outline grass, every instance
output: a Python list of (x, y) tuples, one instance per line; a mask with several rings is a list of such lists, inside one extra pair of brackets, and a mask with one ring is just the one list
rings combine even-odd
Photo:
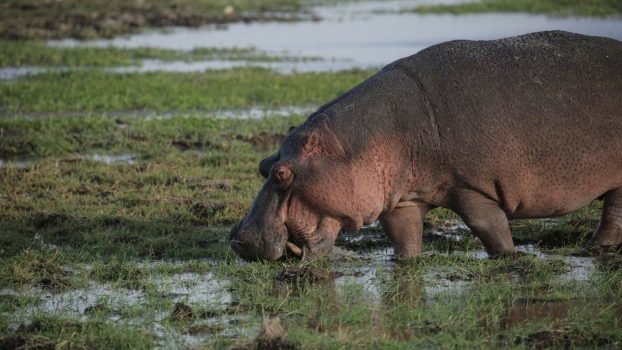
[(80, 71), (60, 73), (46, 73), (0, 85), (0, 105), (2, 114), (14, 114), (38, 112), (101, 111), (135, 110), (182, 111), (242, 108), (257, 106), (268, 108), (326, 102), (344, 92), (372, 74), (372, 71), (353, 70), (336, 73), (303, 73), (286, 75), (259, 68), (243, 68), (231, 70), (202, 73), (165, 73), (161, 72), (140, 74), (107, 74), (101, 71)]
[(428, 13), (443, 13), (458, 14), (492, 12), (520, 12), (534, 14), (546, 14), (558, 16), (595, 16), (599, 17), (610, 16), (618, 16), (622, 14), (622, 3), (617, 0), (591, 0), (587, 1), (581, 0), (482, 0), (480, 1), (469, 2), (447, 5), (425, 5), (419, 6), (409, 11), (425, 14)]
[(198, 48), (188, 51), (184, 51), (146, 47), (139, 48), (93, 47), (62, 47), (48, 46), (44, 42), (34, 41), (14, 41), (2, 40), (0, 44), (0, 67), (32, 66), (55, 67), (106, 67), (140, 65), (140, 60), (147, 59), (155, 59), (167, 61), (227, 60), (232, 61), (241, 60), (251, 62), (300, 61), (319, 60), (319, 57), (307, 57), (275, 56), (260, 52), (252, 48)]
[[(274, 286), (274, 281), (281, 267), (275, 264), (254, 264), (228, 268), (222, 272), (224, 276), (231, 276), (232, 270), (238, 277), (232, 287), (244, 309), (256, 310), (264, 314), (287, 315), (285, 323), (291, 341), (302, 344), (303, 348), (340, 348), (344, 346), (357, 348), (454, 347), (495, 348), (516, 346), (526, 343), (589, 346), (608, 344), (614, 346), (622, 340), (616, 328), (620, 321), (615, 312), (609, 312), (609, 307), (620, 307), (619, 303), (598, 306), (607, 293), (620, 293), (614, 286), (602, 285), (589, 293), (584, 293), (585, 286), (597, 283), (603, 276), (597, 275), (585, 285), (555, 280), (555, 276), (564, 271), (563, 263), (527, 257), (516, 260), (493, 260), (434, 255), (421, 258), (377, 271), (375, 282), (349, 281), (347, 276), (338, 285), (331, 281), (306, 285), (301, 288), (299, 284)], [(437, 271), (446, 269), (456, 271), (473, 270), (482, 271), (482, 275), (472, 279), (460, 290), (444, 287), (434, 292), (434, 287), (448, 280), (438, 276)], [(591, 324), (586, 325), (582, 317), (587, 312), (596, 315)], [(380, 296), (376, 295), (369, 287), (380, 284)], [(511, 275), (518, 272), (525, 280), (513, 281)], [(433, 287), (431, 293), (427, 287)]]
[[(435, 210), (427, 216), (424, 255), (401, 262), (390, 261), (389, 243), (379, 226), (364, 228), (363, 233), (343, 235), (337, 245), (357, 252), (334, 259), (326, 258), (311, 262), (283, 261), (264, 263), (241, 262), (228, 247), (229, 228), (244, 216), (262, 182), (257, 170), (259, 160), (275, 151), (288, 128), (304, 121), (303, 115), (257, 119), (225, 119), (219, 108), (266, 107), (324, 103), (367, 77), (371, 71), (283, 75), (260, 69), (242, 69), (200, 74), (144, 74), (109, 75), (98, 71), (52, 73), (2, 84), (0, 96), (4, 117), (0, 119), (0, 158), (9, 161), (0, 168), (0, 348), (112, 348), (116, 349), (167, 348), (256, 348), (261, 344), (257, 337), (263, 319), (278, 317), (286, 332), (267, 343), (309, 349), (378, 348), (589, 348), (622, 346), (622, 264), (619, 256), (596, 260), (576, 260), (568, 255), (583, 244), (597, 223), (602, 203), (596, 202), (574, 214), (554, 220), (522, 220), (511, 223), (516, 243), (530, 244), (545, 256), (511, 256), (494, 260), (477, 257), (483, 246), (467, 230), (454, 227), (459, 217), (447, 210)], [(101, 162), (102, 155), (122, 155), (117, 162)], [(154, 110), (158, 118), (135, 110)], [(577, 261), (586, 263), (586, 271), (577, 268)]]
[[(300, 265), (295, 262), (240, 263), (226, 245), (230, 225), (244, 215), (262, 181), (257, 172), (257, 161), (274, 151), (288, 126), (302, 122), (305, 116), (278, 117), (248, 120), (182, 114), (161, 119), (131, 115), (52, 117), (41, 119), (10, 118), (1, 120), (3, 157), (32, 159), (27, 164), (10, 163), (0, 169), (0, 262), (0, 283), (20, 294), (0, 294), (0, 343), (17, 342), (50, 346), (148, 348), (162, 343), (181, 348), (193, 336), (203, 348), (252, 347), (262, 318), (278, 315), (287, 333), (286, 341), (304, 348), (394, 348), (566, 346), (575, 347), (620, 346), (620, 294), (622, 283), (618, 259), (596, 262), (598, 269), (584, 280), (562, 277), (576, 267), (565, 256), (584, 241), (586, 233), (598, 222), (599, 202), (557, 221), (526, 220), (512, 223), (515, 238), (556, 256), (546, 259), (529, 256), (492, 260), (477, 258), (470, 253), (482, 248), (468, 235), (460, 241), (430, 235), (432, 231), (452, 226), (457, 216), (446, 210), (436, 210), (428, 216), (424, 256), (399, 263), (365, 256), (388, 245), (379, 227), (365, 229), (370, 240), (340, 239), (339, 244), (359, 252), (362, 257), (333, 261), (326, 259)], [(46, 295), (72, 295), (62, 293), (97, 293), (75, 313), (46, 310)], [(88, 154), (129, 154), (134, 162), (105, 163), (88, 158)], [(222, 296), (222, 301), (196, 303), (192, 297), (205, 292)], [(171, 317), (180, 302), (192, 317)], [(175, 287), (190, 288), (188, 294), (177, 294)], [(199, 287), (208, 280), (218, 281), (214, 286)], [(166, 332), (157, 332), (154, 323)], [(32, 316), (26, 310), (38, 310)]]
[[(302, 117), (292, 119), (278, 118), (261, 119), (256, 121), (191, 117), (179, 117), (163, 120), (124, 118), (75, 117), (28, 121), (23, 119), (3, 120), (1, 129), (13, 132), (13, 137), (4, 137), (2, 147), (4, 156), (49, 157), (37, 161), (26, 171), (11, 165), (0, 169), (3, 174), (1, 182), (7, 196), (0, 199), (4, 208), (1, 222), (3, 254), (13, 254), (32, 242), (35, 233), (42, 235), (47, 242), (94, 249), (101, 254), (117, 253), (138, 256), (223, 256), (225, 252), (221, 225), (230, 225), (242, 215), (261, 181), (256, 169), (260, 158), (273, 150), (290, 125), (302, 121)], [(75, 154), (88, 154), (96, 151), (102, 153), (131, 152), (136, 158), (138, 163), (111, 165), (79, 157)], [(50, 205), (50, 199), (64, 198), (55, 205)], [(263, 138), (253, 138), (253, 132), (263, 133)], [(183, 241), (177, 238), (182, 231), (185, 235)]]
[(13, 334), (0, 338), (0, 346), (7, 349), (14, 348), (43, 349), (66, 348), (74, 349), (83, 348), (135, 349), (152, 349), (155, 344), (155, 335), (139, 328), (129, 328), (98, 320), (90, 320), (83, 322), (78, 322), (72, 319), (67, 319), (60, 317), (42, 317), (34, 320), (27, 326), (22, 328)]
[[(203, 348), (223, 348), (241, 342), (226, 335), (233, 321), (247, 347), (257, 331), (255, 324), (268, 315), (279, 315), (287, 332), (287, 340), (304, 348), (339, 348), (348, 347), (367, 348), (442, 347), (451, 346), (486, 348), (534, 346), (590, 347), (601, 346), (618, 347), (622, 341), (619, 330), (620, 269), (604, 270), (582, 283), (560, 280), (555, 277), (563, 271), (557, 262), (528, 257), (517, 260), (498, 260), (476, 259), (466, 256), (433, 255), (419, 258), (400, 264), (382, 264), (369, 283), (346, 276), (338, 279), (309, 283), (276, 282), (276, 278), (284, 267), (283, 263), (263, 263), (241, 264), (235, 261), (213, 265), (211, 270), (232, 282), (227, 289), (235, 296), (235, 303), (223, 311), (207, 308), (205, 303), (184, 305), (189, 316), (180, 319), (167, 317), (160, 323), (170, 332), (204, 334)], [(156, 287), (145, 286), (146, 292), (140, 301), (122, 306), (101, 307), (83, 320), (42, 315), (22, 326), (16, 335), (8, 334), (2, 339), (18, 336), (29, 342), (47, 341), (57, 344), (66, 340), (70, 333), (74, 344), (106, 345), (112, 340), (117, 348), (149, 346), (162, 337), (171, 345), (180, 340), (170, 335), (159, 336), (140, 324), (149, 325), (157, 314), (174, 314), (177, 307), (172, 301), (162, 298)], [(449, 279), (436, 273), (440, 270), (462, 271), (468, 269), (490, 272), (498, 278), (478, 277), (463, 283), (461, 288), (442, 287)], [(124, 319), (143, 319), (142, 323), (125, 324), (133, 338), (117, 337), (117, 325), (107, 320), (111, 313), (119, 315)], [(302, 267), (338, 271), (349, 267), (337, 262), (322, 261)], [(143, 278), (157, 279), (154, 274), (163, 272), (162, 264), (155, 268), (141, 267)], [(510, 265), (513, 272), (522, 271), (524, 280), (513, 280), (504, 272)], [(378, 286), (380, 295), (373, 290), (370, 286)], [(92, 333), (96, 328), (101, 332), (98, 337)], [(590, 315), (590, 323), (585, 322), (585, 315)], [(34, 305), (38, 302), (23, 300)]]

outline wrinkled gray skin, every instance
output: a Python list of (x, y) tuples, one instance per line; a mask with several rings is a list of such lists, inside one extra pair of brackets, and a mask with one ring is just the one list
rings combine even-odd
[(604, 200), (602, 218), (590, 243), (590, 248), (615, 247), (622, 244), (622, 43), (611, 39), (553, 31), (489, 41), (453, 41), (437, 45), (395, 62), (356, 87), (313, 113), (303, 125), (289, 131), (278, 153), (260, 162), (260, 173), (267, 178), (249, 213), (231, 230), (230, 245), (237, 253), (247, 259), (278, 259), (287, 251), (306, 260), (329, 252), (341, 228), (356, 229), (379, 220), (394, 243), (398, 257), (420, 255), (423, 218), (430, 209), (441, 206), (455, 211), (482, 241), (491, 256), (515, 250), (507, 219), (554, 217), (572, 212), (599, 198)]

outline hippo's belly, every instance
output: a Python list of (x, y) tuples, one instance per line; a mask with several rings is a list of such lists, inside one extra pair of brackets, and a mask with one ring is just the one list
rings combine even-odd
[(554, 217), (569, 214), (587, 205), (602, 195), (606, 191), (595, 191), (587, 193), (573, 193), (563, 189), (552, 189), (548, 192), (546, 192), (526, 198), (520, 201), (517, 207), (511, 212), (506, 211), (507, 215), (509, 219), (524, 219), (533, 218)]
[[(587, 205), (611, 190), (622, 186), (622, 171), (615, 171), (615, 167), (610, 164), (604, 169), (598, 169), (591, 167), (580, 169), (568, 169), (565, 174), (559, 174), (551, 173), (538, 179), (529, 180), (525, 177), (515, 179), (504, 188), (508, 189), (499, 195), (499, 202), (510, 219), (553, 217), (571, 213)], [(622, 170), (622, 163), (617, 168)]]

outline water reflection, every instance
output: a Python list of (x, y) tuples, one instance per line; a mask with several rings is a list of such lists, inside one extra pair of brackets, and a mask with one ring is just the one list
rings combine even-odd
[[(229, 69), (242, 66), (258, 66), (284, 73), (319, 71), (332, 71), (355, 68), (379, 68), (399, 58), (408, 56), (434, 44), (457, 39), (486, 40), (544, 30), (565, 30), (590, 35), (605, 36), (622, 40), (622, 18), (594, 18), (556, 17), (516, 13), (487, 13), (466, 15), (399, 13), (400, 10), (408, 9), (422, 3), (438, 3), (438, 0), (424, 1), (361, 1), (313, 8), (315, 13), (322, 17), (323, 21), (235, 23), (226, 27), (206, 26), (195, 28), (177, 27), (164, 31), (151, 31), (110, 39), (87, 41), (68, 39), (48, 42), (52, 46), (141, 47), (153, 47), (188, 51), (197, 48), (206, 47), (229, 48), (250, 48), (275, 56), (318, 57), (322, 60), (270, 60), (264, 61), (253, 59), (185, 61), (165, 61), (154, 59), (141, 60), (137, 66), (116, 67), (106, 68), (111, 73), (164, 71), (181, 72), (195, 72), (217, 69)], [(49, 71), (69, 71), (68, 67), (53, 68), (35, 67), (1, 67), (0, 79), (8, 80)]]
[[(298, 62), (289, 67), (302, 72), (310, 66), (318, 70), (330, 70), (348, 68), (366, 68), (382, 66), (402, 57), (411, 55), (427, 47), (441, 42), (458, 39), (485, 40), (545, 30), (565, 30), (590, 35), (596, 35), (622, 39), (622, 18), (594, 18), (556, 17), (515, 13), (489, 13), (464, 15), (438, 14), (394, 13), (394, 10), (414, 7), (415, 3), (407, 1), (372, 2), (356, 2), (337, 6), (319, 7), (313, 10), (325, 19), (319, 22), (298, 22), (282, 23), (270, 22), (247, 24), (230, 24), (225, 31), (212, 26), (196, 28), (177, 27), (165, 32), (155, 31), (111, 39), (90, 41), (65, 40), (49, 42), (53, 45), (68, 46), (84, 45), (89, 46), (142, 47), (146, 46), (182, 50), (190, 50), (201, 47), (253, 47), (259, 51), (277, 55), (284, 54), (311, 57), (321, 57), (328, 61)], [(195, 63), (184, 65), (177, 62), (170, 63), (158, 62), (157, 66), (162, 70), (168, 64), (187, 70), (193, 65), (198, 69), (205, 69), (205, 64)], [(153, 70), (149, 62), (144, 69)]]

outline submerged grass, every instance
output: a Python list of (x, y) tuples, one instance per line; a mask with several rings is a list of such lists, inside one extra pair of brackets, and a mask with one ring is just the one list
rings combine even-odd
[(618, 16), (622, 15), (622, 2), (615, 0), (505, 0), (479, 0), (481, 1), (468, 2), (445, 5), (425, 5), (419, 6), (409, 11), (420, 13), (445, 13), (458, 14), (492, 12), (521, 12), (535, 14), (546, 14), (560, 16)]
[[(378, 269), (372, 280), (364, 282), (348, 275), (319, 282), (283, 283), (279, 278), (280, 264), (252, 264), (223, 266), (220, 273), (224, 276), (236, 276), (230, 290), (239, 298), (239, 308), (260, 315), (279, 315), (288, 333), (288, 340), (305, 348), (340, 348), (344, 346), (357, 348), (454, 347), (489, 348), (524, 346), (586, 346), (621, 345), (622, 338), (617, 330), (621, 320), (610, 308), (620, 308), (619, 301), (607, 302), (609, 293), (620, 294), (616, 286), (601, 282), (601, 278), (616, 279), (613, 274), (597, 275), (584, 284), (555, 278), (566, 270), (566, 264), (558, 260), (544, 260), (533, 257), (493, 260), (451, 255), (432, 255)], [(456, 272), (475, 271), (472, 278), (456, 287), (443, 287), (447, 281), (457, 282), (449, 275), (438, 276), (439, 270)], [(594, 316), (588, 326), (581, 317), (587, 313)], [(339, 271), (342, 264), (333, 261), (331, 270)], [(586, 293), (585, 287), (595, 284), (600, 286)], [(326, 269), (323, 261), (317, 266), (302, 267)]]
[(17, 286), (32, 285), (48, 289), (66, 289), (73, 285), (69, 279), (70, 271), (66, 268), (71, 265), (71, 260), (62, 252), (57, 250), (52, 252), (30, 249), (26, 249), (19, 254), (6, 261), (6, 266), (0, 269), (0, 280), (3, 286)]

